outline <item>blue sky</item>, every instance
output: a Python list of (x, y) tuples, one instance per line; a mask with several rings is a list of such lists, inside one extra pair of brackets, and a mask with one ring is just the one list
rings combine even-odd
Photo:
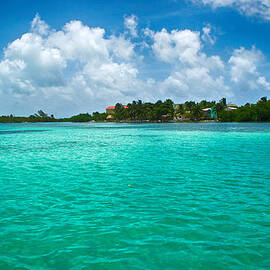
[(59, 116), (66, 116), (82, 112), (104, 111), (104, 108), (117, 102), (127, 103), (135, 99), (141, 99), (147, 101), (170, 98), (177, 102), (188, 100), (215, 99), (226, 97), (228, 101), (240, 104), (247, 102), (254, 102), (262, 96), (270, 96), (270, 49), (269, 45), (270, 11), (270, 0), (190, 0), (106, 1), (102, 0), (84, 1), (29, 1), (15, 0), (11, 2), (2, 1), (0, 11), (0, 45), (1, 49), (0, 60), (0, 114), (31, 114), (40, 109)]

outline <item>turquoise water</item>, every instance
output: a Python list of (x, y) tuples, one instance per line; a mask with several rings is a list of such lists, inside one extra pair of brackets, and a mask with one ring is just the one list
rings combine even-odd
[(0, 269), (69, 270), (100, 269), (270, 269), (270, 124), (83, 124), (45, 124), (0, 124)]

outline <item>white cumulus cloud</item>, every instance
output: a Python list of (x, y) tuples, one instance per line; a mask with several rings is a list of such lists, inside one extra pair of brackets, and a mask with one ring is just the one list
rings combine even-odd
[(138, 37), (137, 29), (138, 23), (138, 18), (134, 15), (130, 15), (132, 16), (125, 16), (124, 19), (124, 24), (126, 28), (130, 31), (131, 36), (136, 37)]
[(262, 52), (253, 47), (249, 50), (242, 47), (234, 50), (232, 55), (229, 60), (230, 70), (230, 76), (232, 81), (236, 84), (242, 89), (250, 90), (249, 89), (255, 90), (261, 88), (262, 86), (269, 90), (269, 84), (266, 79), (259, 71), (258, 68), (263, 64), (265, 60), (264, 56)]
[(212, 28), (210, 24), (207, 24), (204, 28), (203, 26), (202, 32), (203, 30), (202, 39), (202, 40), (211, 44), (212, 45), (214, 45), (215, 41), (215, 36), (214, 38), (211, 34), (212, 30)]
[(31, 28), (32, 32), (42, 35), (44, 35), (48, 34), (49, 29), (49, 25), (47, 25), (45, 21), (41, 20), (40, 16), (38, 15), (40, 14), (36, 14), (36, 15), (31, 23)]
[(160, 85), (162, 91), (166, 96), (169, 92), (171, 96), (179, 97), (181, 100), (190, 99), (221, 98), (223, 96), (231, 96), (228, 86), (225, 84), (224, 79), (225, 69), (224, 64), (220, 57), (216, 55), (212, 56), (208, 56), (203, 52), (201, 40), (199, 32), (188, 30), (174, 30), (170, 32), (163, 28), (160, 32), (156, 32), (152, 34), (153, 42), (152, 48), (157, 58), (171, 65), (171, 71), (168, 77)]
[(166, 62), (170, 63), (174, 61), (179, 61), (185, 63), (196, 64), (197, 58), (198, 53), (200, 49), (200, 41), (199, 37), (200, 33), (187, 30), (180, 31), (174, 30), (169, 33), (166, 29), (162, 29), (160, 32), (156, 32), (153, 37), (154, 43), (152, 47), (154, 52), (159, 59)]
[[(171, 98), (177, 102), (182, 102), (187, 100), (214, 99), (225, 97), (237, 99), (239, 90), (249, 90), (254, 92), (270, 90), (270, 82), (262, 68), (266, 60), (262, 52), (254, 47), (249, 50), (243, 47), (233, 50), (229, 61), (224, 61), (220, 55), (210, 55), (205, 52), (205, 47), (214, 40), (211, 34), (212, 27), (208, 25), (200, 32), (189, 29), (169, 31), (165, 28), (155, 32), (149, 28), (143, 29), (144, 37), (138, 37), (139, 41), (133, 42), (131, 37), (138, 33), (136, 16), (125, 18), (124, 22), (131, 34), (125, 32), (118, 35), (109, 35), (103, 28), (87, 26), (80, 21), (71, 21), (67, 23), (59, 30), (51, 29), (37, 14), (32, 22), (30, 30), (17, 39), (9, 43), (3, 51), (3, 56), (0, 60), (0, 108), (6, 113), (29, 114), (41, 109), (62, 116), (83, 112), (102, 111), (107, 106), (117, 102), (126, 103), (136, 99), (149, 100), (153, 101), (162, 98)], [(138, 44), (144, 44), (144, 49), (139, 48)], [(136, 23), (127, 23), (128, 19)]]
[(99, 102), (105, 104), (113, 103), (130, 94), (136, 97), (138, 88), (142, 83), (138, 78), (138, 71), (135, 58), (134, 45), (122, 35), (105, 37), (105, 30), (101, 28), (92, 28), (79, 21), (72, 21), (66, 24), (61, 31), (50, 31), (45, 22), (41, 21), (40, 17), (37, 15), (34, 19), (31, 25), (31, 32), (25, 34), (16, 40), (10, 43), (4, 51), (3, 59), (0, 62), (0, 94), (9, 94), (11, 98), (23, 98), (28, 95), (34, 102), (41, 98), (44, 102), (51, 103), (50, 99), (66, 101), (73, 103), (75, 107), (84, 102), (84, 107), (89, 106), (89, 110)]
[(226, 7), (231, 7), (236, 9), (243, 14), (244, 14), (248, 16), (259, 16), (266, 20), (270, 20), (270, 0), (191, 0), (191, 1), (199, 3), (203, 3), (203, 4), (212, 6), (213, 8)]

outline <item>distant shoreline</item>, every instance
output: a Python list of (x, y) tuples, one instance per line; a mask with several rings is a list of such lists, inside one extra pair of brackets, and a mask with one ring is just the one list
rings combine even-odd
[(233, 121), (229, 122), (212, 120), (202, 120), (200, 121), (170, 121), (166, 122), (152, 121), (98, 121), (92, 122), (94, 121), (82, 122), (60, 121), (54, 121), (42, 122), (44, 121), (38, 122), (8, 122), (10, 123), (4, 122), (0, 122), (0, 124), (34, 124), (47, 123), (45, 124), (52, 123), (70, 123), (77, 124), (75, 123), (82, 124), (93, 124), (97, 123), (112, 124), (112, 123), (119, 124), (191, 124), (216, 123), (262, 123), (260, 124), (266, 123), (270, 123), (270, 121), (253, 121), (241, 122)]
[(106, 112), (83, 113), (69, 117), (59, 118), (55, 118), (53, 114), (48, 114), (41, 110), (34, 114), (28, 117), (20, 116), (14, 116), (13, 114), (0, 116), (0, 123), (26, 123), (49, 122), (64, 122), (85, 123), (89, 122), (114, 123), (204, 123), (227, 122), (270, 122), (270, 100), (267, 100), (267, 97), (263, 97), (255, 104), (246, 103), (244, 106), (239, 107), (235, 104), (227, 103), (225, 98), (222, 98), (219, 102), (203, 100), (199, 102), (189, 101), (179, 104), (174, 103), (172, 100), (168, 99), (164, 101), (159, 100), (155, 103), (138, 101), (134, 101), (125, 105), (118, 103), (114, 106), (110, 106), (106, 108)]

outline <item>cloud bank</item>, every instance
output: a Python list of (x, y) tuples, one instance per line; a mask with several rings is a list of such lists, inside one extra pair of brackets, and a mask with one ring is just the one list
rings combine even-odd
[(221, 7), (230, 7), (234, 8), (239, 11), (239, 12), (248, 16), (258, 16), (266, 20), (270, 20), (270, 0), (191, 0), (191, 1), (199, 3), (203, 3), (205, 5), (209, 5), (213, 7), (215, 9)]
[[(171, 98), (177, 102), (188, 100), (215, 99), (226, 97), (230, 100), (237, 101), (239, 91), (253, 91), (255, 96), (261, 90), (270, 91), (270, 84), (266, 76), (262, 73), (260, 68), (266, 60), (262, 52), (255, 48), (237, 48), (231, 52), (231, 56), (227, 62), (218, 55), (208, 55), (204, 50), (205, 46), (214, 44), (216, 38), (211, 35), (211, 25), (206, 25), (200, 33), (189, 29), (169, 31), (165, 29), (154, 31), (150, 29), (138, 29), (138, 18), (133, 15), (124, 19), (124, 29), (122, 34), (116, 35), (108, 35), (104, 29), (85, 25), (80, 21), (72, 21), (65, 24), (61, 30), (53, 30), (37, 14), (31, 24), (31, 30), (7, 45), (3, 52), (3, 57), (0, 61), (0, 107), (3, 113), (29, 114), (41, 108), (58, 116), (63, 116), (81, 112), (91, 112), (97, 110), (101, 110), (107, 106), (119, 102), (126, 103), (135, 99), (152, 100)], [(165, 66), (164, 78), (155, 75), (155, 66), (152, 66), (153, 72), (145, 72), (146, 58), (151, 58), (157, 67)]]

